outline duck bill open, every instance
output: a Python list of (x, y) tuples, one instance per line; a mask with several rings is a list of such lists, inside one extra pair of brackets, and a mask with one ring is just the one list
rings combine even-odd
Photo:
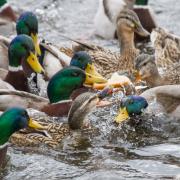
[(118, 115), (115, 117), (115, 122), (117, 123), (121, 123), (129, 118), (129, 115), (127, 111), (126, 107), (122, 107), (124, 108), (120, 108)]
[(93, 64), (88, 64), (86, 70), (85, 68), (86, 78), (85, 85), (93, 85), (95, 83), (107, 83), (107, 80), (98, 73), (95, 68)]
[(32, 52), (30, 52), (29, 57), (28, 55), (27, 61), (31, 68), (32, 68), (34, 72), (39, 73), (45, 73), (45, 72), (38, 60), (36, 55)]
[(46, 129), (44, 126), (40, 125), (37, 121), (33, 120), (30, 118), (28, 122), (28, 127), (35, 129)]
[(38, 35), (36, 34), (31, 33), (31, 37), (34, 43), (36, 54), (40, 56), (41, 54), (41, 52), (38, 39)]

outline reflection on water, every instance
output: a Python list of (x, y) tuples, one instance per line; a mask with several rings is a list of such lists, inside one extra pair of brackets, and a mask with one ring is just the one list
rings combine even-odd
[[(171, 179), (180, 176), (180, 125), (180, 120), (169, 118), (161, 114), (151, 116), (146, 113), (141, 117), (137, 117), (119, 126), (113, 123), (113, 119), (117, 111), (118, 107), (114, 105), (111, 109), (107, 108), (93, 112), (88, 118), (97, 130), (89, 132), (81, 132), (84, 134), (75, 134), (75, 136), (66, 137), (61, 147), (57, 150), (50, 150), (45, 147), (40, 147), (40, 149), (23, 149), (10, 147), (8, 153), (11, 157), (9, 164), (1, 177), (6, 180), (15, 180), (24, 179), (28, 180), (35, 179), (71, 179), (86, 180), (97, 179), (101, 180), (118, 179)], [(40, 36), (59, 44), (70, 44), (70, 42), (64, 40), (57, 34), (63, 33), (72, 37), (87, 38), (93, 32), (92, 24), (92, 20), (96, 10), (97, 4), (97, 0), (50, 0), (42, 1), (28, 0), (9, 0), (18, 10), (31, 10), (36, 12), (40, 21)], [(172, 16), (172, 14), (179, 14), (180, 2), (172, 0), (171, 3), (167, 0), (151, 0), (150, 4), (155, 9), (158, 14), (158, 22), (178, 34), (178, 23), (174, 27), (172, 23), (179, 21), (178, 16)], [(111, 41), (106, 41), (92, 37), (92, 41), (108, 47), (117, 49), (117, 43), (115, 40)], [(168, 21), (171, 16), (172, 20)]]

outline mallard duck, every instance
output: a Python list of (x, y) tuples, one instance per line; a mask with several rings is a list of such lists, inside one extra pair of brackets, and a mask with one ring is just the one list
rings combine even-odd
[[(133, 7), (135, 3), (139, 5), (147, 5), (147, 1), (145, 0), (141, 1), (131, 0), (100, 0), (99, 3), (98, 9), (94, 19), (95, 35), (97, 35), (105, 39), (110, 39), (117, 38), (116, 29), (116, 20), (119, 14), (123, 9), (127, 8), (133, 10)], [(140, 10), (140, 8), (135, 7), (134, 9), (138, 14), (139, 18), (143, 21), (141, 23), (145, 24), (148, 28), (150, 31), (152, 28), (153, 27), (149, 28), (150, 27), (146, 25), (148, 24), (144, 22), (146, 20), (142, 18), (142, 12), (144, 16), (145, 14), (147, 19), (148, 17), (148, 22), (150, 19), (150, 24), (152, 20), (152, 18), (150, 12), (146, 10), (144, 11)], [(147, 16), (147, 12), (148, 14), (150, 16)]]
[[(36, 53), (38, 57), (39, 61), (44, 68), (46, 73), (46, 78), (50, 79), (55, 73), (64, 67), (69, 65), (71, 58), (60, 50), (57, 46), (50, 43), (48, 43), (44, 40), (40, 43), (39, 44), (38, 33), (38, 20), (35, 14), (31, 12), (25, 12), (21, 14), (16, 23), (16, 31), (18, 35), (23, 34), (25, 34), (29, 36), (33, 39), (33, 41), (35, 48)], [(11, 40), (5, 37), (1, 36), (0, 37), (0, 51), (3, 57), (1, 57), (1, 61), (0, 66), (2, 68), (8, 69), (7, 52), (7, 50)]]
[(25, 34), (32, 37), (35, 47), (36, 52), (39, 57), (38, 56), (39, 61), (45, 70), (47, 79), (48, 78), (49, 80), (53, 75), (64, 67), (69, 65), (71, 58), (60, 50), (57, 46), (47, 42), (44, 39), (43, 41), (39, 43), (38, 36), (38, 20), (35, 14), (31, 12), (25, 12), (21, 14), (21, 15), (18, 19), (16, 24), (16, 28), (17, 34)]
[(92, 60), (99, 72), (101, 74), (107, 77), (109, 77), (112, 73), (117, 71), (124, 70), (130, 71), (134, 70), (134, 58), (139, 54), (139, 50), (135, 48), (134, 41), (134, 32), (137, 32), (139, 35), (144, 36), (148, 36), (149, 34), (142, 26), (136, 14), (131, 10), (126, 9), (122, 11), (121, 12), (117, 19), (117, 32), (120, 44), (120, 47), (121, 53), (115, 53), (109, 50), (95, 45), (91, 45), (87, 43), (83, 43), (79, 41), (74, 40), (75, 42), (79, 44), (79, 46), (74, 46), (74, 51), (84, 50), (87, 51), (90, 56), (91, 56)]
[(7, 143), (11, 135), (21, 129), (29, 127), (35, 129), (43, 129), (43, 126), (38, 123), (30, 118), (26, 110), (21, 108), (14, 107), (5, 111), (0, 117), (0, 167), (1, 169), (4, 164), (5, 158), (7, 150)]
[[(34, 55), (35, 51), (34, 46), (32, 39), (26, 35), (19, 35), (15, 37), (11, 42), (8, 49), (9, 66), (9, 70), (4, 80), (13, 86), (15, 89), (29, 92), (30, 90), (28, 86), (27, 79), (27, 78), (33, 71), (37, 73), (44, 73), (44, 70), (40, 64), (35, 54)], [(18, 82), (17, 80), (18, 78)]]
[(162, 85), (179, 84), (180, 82), (180, 66), (178, 62), (176, 63), (172, 63), (169, 67), (164, 70), (163, 74), (160, 74), (160, 71), (157, 66), (155, 56), (151, 55), (143, 54), (137, 57), (135, 61), (135, 67), (138, 72), (139, 72), (140, 78), (140, 79), (145, 81), (149, 87), (154, 87)]
[(152, 44), (155, 50), (155, 56), (156, 62), (158, 67), (167, 68), (173, 63), (175, 63), (179, 62), (180, 56), (180, 38), (177, 36), (168, 32), (168, 31), (160, 27), (153, 30), (150, 37), (151, 39)]
[(145, 109), (148, 107), (148, 103), (146, 99), (144, 97), (135, 95), (130, 95), (132, 96), (123, 97), (120, 102), (120, 108), (118, 114), (115, 118), (115, 122), (118, 123), (120, 123), (126, 120), (130, 117), (133, 117), (135, 115), (140, 115), (143, 111)]
[[(44, 112), (52, 116), (58, 116), (67, 115), (68, 112), (71, 105), (72, 101), (70, 98), (71, 96), (75, 97), (81, 93), (87, 91), (87, 88), (82, 88), (84, 83), (85, 84), (91, 87), (93, 83), (100, 82), (105, 82), (107, 81), (103, 78), (97, 76), (93, 76), (88, 73), (77, 67), (71, 66), (70, 66), (61, 70), (52, 77), (48, 84), (47, 91), (47, 93), (49, 100), (32, 94), (21, 91), (5, 90), (0, 90), (0, 109), (3, 110), (14, 105), (26, 108), (33, 108)], [(11, 100), (14, 99), (13, 101)]]
[(171, 117), (180, 118), (180, 90), (179, 92), (180, 85), (163, 85), (165, 86), (160, 86), (149, 89), (145, 91), (139, 96), (130, 96), (126, 97), (121, 100), (120, 109), (120, 111), (115, 120), (118, 123), (120, 123), (132, 116), (137, 115), (141, 113), (143, 109), (146, 109), (148, 114), (153, 115), (154, 113), (154, 115), (160, 112), (166, 113), (164, 114), (171, 116)]
[(97, 106), (102, 99), (113, 92), (111, 87), (107, 88), (102, 91), (98, 93), (86, 92), (78, 96), (73, 102), (69, 111), (68, 116), (68, 122), (61, 123), (49, 122), (42, 122), (44, 121), (38, 122), (44, 126), (42, 127), (46, 127), (46, 131), (35, 131), (37, 132), (30, 131), (26, 131), (15, 133), (11, 138), (11, 142), (19, 146), (38, 146), (41, 144), (45, 144), (49, 146), (49, 147), (56, 148), (66, 136), (70, 135), (73, 131), (75, 131), (83, 129), (86, 127), (86, 117), (89, 113), (91, 111)]

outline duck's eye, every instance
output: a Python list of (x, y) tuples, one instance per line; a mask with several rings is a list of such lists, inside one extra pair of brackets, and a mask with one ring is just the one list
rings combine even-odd
[(147, 62), (146, 62), (142, 65), (145, 66), (147, 65)]
[(72, 76), (77, 77), (79, 74), (76, 72), (74, 72), (73, 71)]
[(26, 110), (25, 112), (24, 110), (21, 114), (24, 116), (28, 115), (27, 114)]
[(133, 99), (130, 99), (129, 102), (129, 104), (133, 104), (134, 103)]

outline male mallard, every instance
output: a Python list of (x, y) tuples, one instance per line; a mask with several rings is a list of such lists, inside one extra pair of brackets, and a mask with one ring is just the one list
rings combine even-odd
[(102, 99), (113, 92), (111, 88), (107, 88), (102, 91), (98, 93), (86, 92), (78, 96), (73, 102), (69, 111), (68, 116), (68, 122), (61, 123), (57, 123), (50, 121), (45, 123), (42, 119), (39, 123), (43, 125), (43, 127), (46, 127), (46, 131), (26, 131), (15, 133), (11, 138), (11, 142), (19, 146), (38, 146), (41, 144), (45, 144), (51, 147), (56, 148), (66, 136), (70, 135), (72, 131), (83, 129), (86, 125), (85, 119), (89, 112), (93, 110), (99, 103)]
[[(84, 83), (85, 84), (91, 87), (93, 83), (100, 82), (106, 82), (105, 79), (98, 76), (95, 76), (88, 73), (77, 67), (71, 66), (70, 66), (61, 70), (52, 77), (48, 84), (47, 91), (48, 96), (49, 100), (32, 94), (20, 91), (4, 90), (0, 90), (0, 102), (1, 100), (0, 109), (3, 110), (7, 108), (7, 107), (11, 107), (15, 105), (26, 108), (32, 108), (45, 112), (49, 115), (54, 116), (58, 116), (67, 115), (68, 112), (72, 102), (71, 98), (70, 100), (71, 95), (76, 96), (81, 93), (88, 90), (86, 89), (88, 88), (82, 88)], [(11, 100), (14, 99), (13, 101)]]
[(11, 135), (21, 129), (29, 127), (35, 129), (43, 129), (43, 126), (42, 126), (38, 123), (30, 118), (26, 110), (21, 108), (14, 107), (14, 108), (9, 109), (3, 113), (0, 117), (0, 167), (1, 169), (5, 162), (5, 158), (7, 150), (7, 143)]
[(121, 53), (115, 53), (111, 51), (98, 46), (93, 45), (89, 45), (89, 44), (76, 41), (75, 42), (79, 43), (79, 46), (74, 46), (74, 51), (84, 50), (88, 52), (88, 53), (91, 57), (93, 61), (93, 62), (100, 73), (101, 74), (107, 77), (108, 77), (114, 72), (122, 70), (127, 70), (128, 72), (134, 70), (134, 58), (139, 54), (139, 50), (135, 48), (134, 41), (134, 32), (137, 32), (139, 35), (144, 36), (148, 36), (149, 34), (142, 26), (136, 14), (131, 10), (126, 9), (122, 11), (121, 11), (117, 19), (117, 32), (120, 44), (120, 47)]
[(29, 91), (28, 83), (27, 82), (27, 78), (33, 71), (37, 73), (44, 73), (44, 71), (39, 62), (35, 54), (35, 50), (33, 42), (31, 38), (26, 35), (18, 35), (12, 40), (9, 46), (8, 50), (9, 66), (9, 70), (7, 75), (4, 80), (12, 85), (15, 89), (20, 90)]
[[(20, 16), (17, 21), (16, 26), (16, 30), (18, 35), (23, 34), (30, 36), (33, 40), (33, 41), (35, 48), (36, 53), (38, 56), (39, 61), (42, 65), (44, 68), (46, 73), (46, 77), (49, 79), (58, 71), (64, 67), (68, 65), (69, 65), (71, 58), (64, 53), (56, 46), (51, 44), (44, 41), (43, 40), (40, 44), (38, 38), (38, 20), (35, 14), (31, 12), (25, 12), (20, 15)], [(0, 38), (0, 51), (3, 56), (0, 64), (0, 67), (3, 68), (7, 69), (8, 65), (7, 56), (7, 51), (10, 41), (9, 39), (2, 36)]]
[(139, 115), (141, 114), (143, 110), (147, 108), (148, 104), (145, 98), (144, 97), (135, 95), (130, 95), (132, 96), (123, 97), (121, 100), (120, 109), (118, 114), (115, 119), (115, 122), (120, 123), (126, 120), (130, 117), (133, 117), (135, 115)]
[(60, 50), (58, 47), (50, 43), (46, 43), (44, 40), (40, 43), (39, 44), (38, 35), (38, 20), (35, 14), (31, 12), (25, 12), (21, 14), (21, 15), (18, 19), (16, 24), (16, 28), (17, 34), (25, 34), (31, 37), (33, 40), (36, 52), (39, 57), (39, 61), (45, 70), (47, 78), (50, 79), (53, 75), (64, 67), (69, 65), (71, 58), (62, 52)]
[[(147, 112), (152, 112), (150, 113), (155, 114), (161, 112), (162, 112), (173, 117), (175, 117), (180, 118), (180, 90), (179, 92), (180, 85), (163, 85), (165, 86), (160, 86), (146, 90), (139, 96), (130, 96), (126, 97), (121, 100), (121, 106), (120, 111), (118, 115), (115, 119), (116, 122), (119, 123), (134, 115), (139, 114), (143, 111), (142, 110), (147, 108)], [(155, 101), (156, 105), (153, 103)]]
[(180, 56), (180, 39), (179, 37), (172, 34), (167, 31), (166, 30), (159, 27), (153, 30), (150, 37), (151, 37), (151, 41), (153, 46), (155, 50), (155, 56), (156, 62), (158, 67), (167, 68), (173, 63), (179, 62)]
[(173, 84), (179, 84), (180, 82), (180, 66), (178, 62), (176, 63), (172, 63), (168, 68), (164, 69), (164, 70), (163, 74), (160, 74), (160, 72), (158, 69), (157, 64), (156, 66), (155, 56), (152, 55), (142, 54), (138, 56), (135, 61), (135, 67), (136, 69), (139, 73), (141, 80), (147, 81), (146, 82), (149, 87), (154, 87), (162, 85)]

